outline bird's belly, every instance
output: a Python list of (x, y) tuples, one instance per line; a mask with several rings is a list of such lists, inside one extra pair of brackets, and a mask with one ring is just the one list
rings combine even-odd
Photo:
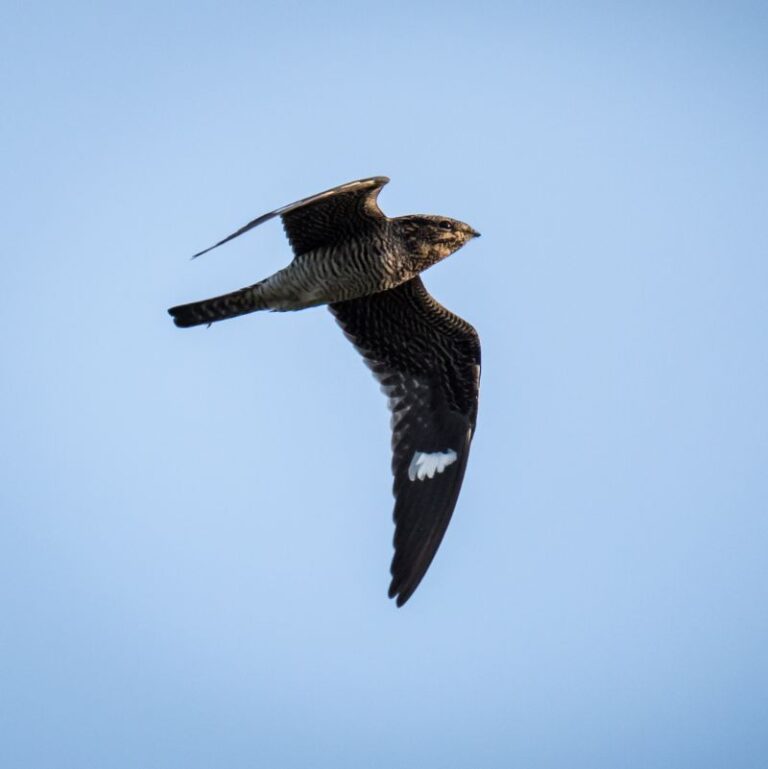
[(388, 259), (385, 254), (372, 254), (356, 259), (336, 250), (323, 249), (296, 257), (291, 264), (268, 279), (264, 288), (271, 294), (270, 305), (276, 310), (292, 310), (356, 298), (392, 288), (404, 281), (409, 276), (401, 276), (393, 264), (394, 260)]

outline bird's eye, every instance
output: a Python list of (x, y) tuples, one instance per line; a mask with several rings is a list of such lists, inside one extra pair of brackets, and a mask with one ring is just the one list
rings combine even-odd
[(443, 220), (441, 221), (440, 221), (438, 226), (442, 229), (447, 230), (452, 230), (452, 225), (451, 221), (447, 220)]

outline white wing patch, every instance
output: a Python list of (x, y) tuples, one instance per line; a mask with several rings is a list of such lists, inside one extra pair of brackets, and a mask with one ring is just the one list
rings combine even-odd
[(436, 473), (442, 473), (446, 468), (457, 460), (457, 454), (454, 450), (450, 449), (444, 452), (437, 452), (429, 453), (416, 451), (408, 469), (408, 476), (411, 481), (420, 480), (427, 478), (432, 479)]

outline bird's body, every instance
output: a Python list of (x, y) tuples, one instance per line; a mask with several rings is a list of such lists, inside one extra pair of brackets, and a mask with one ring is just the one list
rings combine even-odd
[(397, 250), (387, 240), (385, 233), (374, 233), (365, 240), (351, 238), (336, 246), (322, 246), (296, 256), (290, 264), (264, 280), (235, 292), (187, 306), (190, 314), (182, 317), (194, 322), (177, 321), (177, 325), (194, 325), (216, 321), (259, 310), (292, 311), (371, 294), (394, 287), (407, 278)]
[(392, 414), (396, 536), (390, 593), (402, 605), (415, 590), (435, 554), (454, 509), (462, 481), (475, 424), (479, 383), (480, 345), (474, 328), (438, 304), (427, 292), (418, 276), (421, 272), (452, 253), (478, 234), (465, 223), (437, 216), (384, 217), (375, 200), (387, 177), (376, 177), (339, 186), (257, 218), (213, 248), (274, 217), (280, 216), (296, 256), (290, 265), (252, 286), (218, 297), (169, 309), (177, 326), (186, 327), (210, 323), (260, 310), (289, 311), (327, 304), (348, 337), (359, 350), (388, 395)]
[(279, 271), (264, 282), (264, 297), (272, 310), (294, 310), (367, 295), (392, 288), (407, 279), (397, 253), (383, 227), (381, 233), (372, 233), (366, 238), (351, 238), (334, 247), (322, 247), (298, 256), (285, 268)]

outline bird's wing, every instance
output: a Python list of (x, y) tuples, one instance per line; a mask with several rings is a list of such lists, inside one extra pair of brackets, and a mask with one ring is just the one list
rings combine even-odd
[(395, 553), (391, 568), (390, 598), (397, 596), (397, 605), (402, 606), (412, 594), (425, 574), (441, 542), (456, 504), (463, 478), (476, 421), (480, 371), (480, 345), (478, 335), (472, 326), (446, 309), (430, 296), (417, 277), (393, 289), (358, 299), (331, 304), (329, 308), (348, 337), (363, 356), (388, 397), (391, 411), (394, 485)]
[(319, 247), (332, 245), (351, 232), (355, 233), (381, 223), (385, 218), (376, 201), (380, 189), (389, 182), (389, 178), (381, 176), (350, 182), (284, 206), (258, 217), (214, 245), (194, 255), (195, 258), (237, 237), (259, 225), (277, 216), (282, 218), (284, 228), (295, 254), (298, 255)]

